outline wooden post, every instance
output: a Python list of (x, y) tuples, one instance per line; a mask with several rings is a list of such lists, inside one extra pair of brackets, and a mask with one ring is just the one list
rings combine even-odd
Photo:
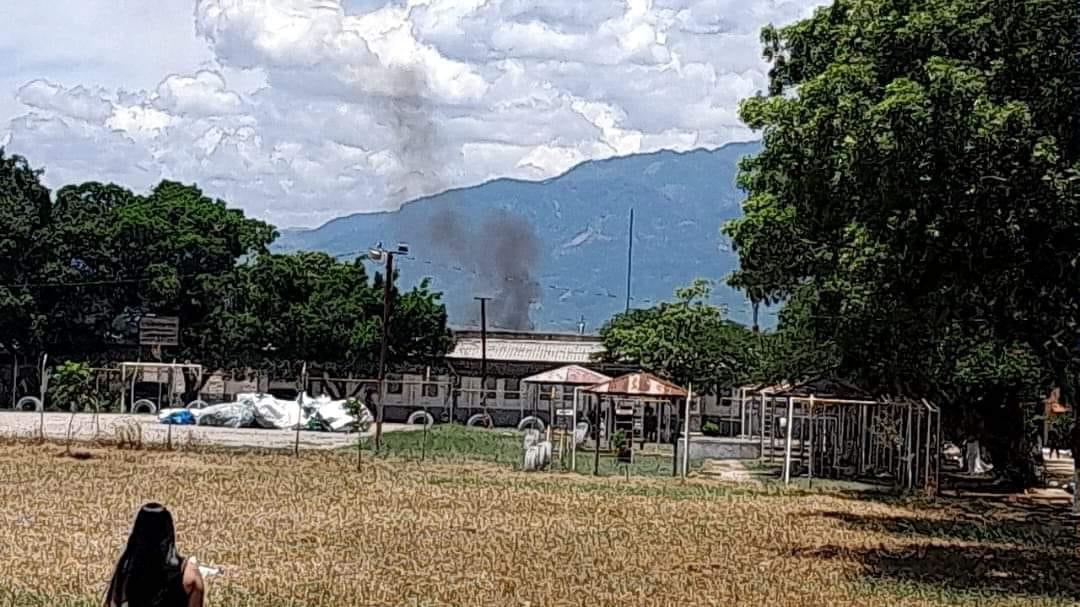
[(307, 382), (307, 366), (305, 361), (302, 367), (300, 379), (300, 393), (297, 398), (298, 406), (298, 419), (295, 433), (294, 450), (294, 456), (299, 458), (299, 448), (300, 430), (303, 419), (303, 399), (306, 394)]
[(600, 440), (600, 403), (602, 397), (598, 397), (595, 402), (594, 419), (595, 440), (594, 449), (594, 476), (599, 476), (599, 462)]

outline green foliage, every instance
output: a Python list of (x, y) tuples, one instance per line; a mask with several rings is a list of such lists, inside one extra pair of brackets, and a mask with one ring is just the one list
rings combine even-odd
[[(219, 365), (252, 364), (263, 366), (278, 364), (292, 366), (279, 371), (297, 374), (299, 361), (318, 362), (323, 370), (336, 373), (374, 373), (377, 367), (383, 311), (383, 285), (381, 275), (370, 279), (361, 260), (343, 263), (324, 253), (306, 252), (286, 255), (262, 254), (218, 278), (213, 289), (218, 295), (214, 306), (192, 332), (200, 338), (191, 349), (215, 360)], [(389, 362), (410, 360), (419, 364), (432, 363), (446, 353), (453, 344), (440, 294), (429, 291), (425, 282), (407, 292), (392, 288), (388, 351)]]
[(96, 401), (97, 397), (90, 382), (91, 372), (89, 364), (67, 361), (52, 370), (49, 381), (49, 389), (48, 400), (51, 405), (64, 410), (76, 411), (96, 408)]
[(715, 423), (710, 421), (706, 421), (702, 426), (701, 430), (703, 435), (707, 436), (712, 437), (720, 436), (721, 432), (720, 426)]
[(850, 0), (819, 8), (810, 19), (762, 32), (766, 59), (772, 63), (769, 94), (744, 100), (739, 113), (746, 123), (763, 134), (764, 150), (742, 164), (739, 180), (748, 193), (743, 218), (724, 226), (742, 260), (730, 282), (760, 302), (803, 298), (799, 334), (823, 349), (834, 372), (881, 391), (928, 397), (980, 419), (1014, 417), (1020, 409), (1004, 404), (1041, 396), (1053, 382), (1070, 392), (1080, 369), (1080, 299), (1080, 121), (1080, 6), (1071, 0), (1022, 0), (1006, 3), (984, 0)]
[(625, 432), (622, 430), (618, 430), (612, 434), (612, 447), (617, 451), (622, 449), (627, 443), (627, 438)]
[[(382, 277), (369, 278), (361, 261), (340, 262), (324, 254), (271, 255), (267, 248), (278, 234), (272, 226), (246, 216), (193, 186), (164, 180), (144, 196), (115, 185), (91, 182), (59, 188), (54, 197), (40, 184), (40, 173), (19, 156), (6, 156), (0, 148), (0, 347), (29, 360), (46, 351), (87, 361), (130, 356), (124, 348), (136, 342), (138, 319), (147, 313), (179, 317), (181, 346), (168, 355), (218, 369), (257, 367), (288, 375), (298, 374), (301, 361), (308, 361), (332, 372), (373, 373), (376, 366), (382, 319)], [(438, 359), (453, 345), (440, 296), (423, 283), (407, 292), (392, 290), (389, 363), (412, 360), (420, 364)]]
[(602, 327), (600, 333), (604, 346), (603, 358), (608, 361), (634, 364), (684, 386), (693, 381), (695, 391), (704, 392), (736, 385), (750, 375), (754, 366), (751, 332), (744, 327), (726, 319), (723, 310), (706, 303), (711, 288), (707, 281), (698, 280), (687, 287), (676, 290), (676, 302), (665, 302), (646, 309), (637, 309), (618, 314)]
[(1055, 447), (1061, 449), (1065, 449), (1070, 448), (1070, 434), (1075, 422), (1075, 414), (1071, 411), (1064, 414), (1054, 416), (1050, 418), (1048, 432), (1048, 447)]

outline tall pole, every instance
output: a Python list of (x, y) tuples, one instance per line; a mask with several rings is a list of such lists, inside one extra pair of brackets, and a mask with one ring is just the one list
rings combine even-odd
[(685, 479), (688, 473), (689, 453), (689, 430), (690, 408), (693, 397), (693, 387), (691, 382), (688, 386), (688, 395), (685, 407), (685, 417), (683, 426), (684, 444), (682, 468), (682, 475)]
[(575, 474), (577, 473), (576, 462), (576, 447), (577, 443), (576, 439), (577, 417), (577, 413), (580, 399), (581, 387), (573, 387), (573, 406), (571, 428), (571, 468)]
[(384, 278), (384, 288), (383, 293), (384, 303), (378, 377), (380, 397), (377, 406), (376, 431), (374, 445), (377, 454), (381, 449), (382, 429), (384, 414), (384, 403), (386, 394), (385, 385), (385, 370), (388, 340), (388, 326), (390, 314), (391, 298), (391, 286), (393, 278), (393, 252), (386, 251), (386, 270)]
[(304, 403), (306, 399), (307, 377), (307, 363), (304, 361), (299, 380), (300, 388), (298, 398), (298, 417), (296, 427), (294, 449), (294, 456), (299, 458), (299, 447), (300, 431), (303, 420)]
[(600, 411), (601, 397), (598, 396), (594, 402), (595, 407), (594, 416), (594, 428), (596, 433), (594, 447), (594, 476), (599, 476), (599, 463), (600, 441)]
[(794, 415), (794, 400), (790, 395), (787, 399), (787, 406), (784, 461), (783, 472), (783, 481), (786, 486), (790, 481), (790, 477), (792, 454), (792, 442)]
[(49, 372), (47, 366), (48, 355), (44, 353), (42, 357), (41, 368), (40, 399), (39, 424), (40, 436), (43, 441), (45, 438), (45, 424), (44, 413), (46, 406), (46, 397), (49, 378)]
[(487, 373), (486, 352), (486, 301), (490, 299), (489, 297), (475, 297), (480, 303), (481, 344), (481, 379), (480, 383), (481, 397), (481, 406), (486, 416), (486, 399), (487, 395), (486, 384)]
[(12, 375), (12, 394), (11, 396), (12, 400), (11, 405), (13, 410), (16, 408), (18, 399), (17, 393), (18, 391), (18, 355), (12, 347), (13, 370)]
[(629, 215), (628, 245), (627, 262), (626, 297), (625, 311), (629, 313), (631, 297), (631, 283), (632, 261), (633, 235), (634, 211), (631, 207)]

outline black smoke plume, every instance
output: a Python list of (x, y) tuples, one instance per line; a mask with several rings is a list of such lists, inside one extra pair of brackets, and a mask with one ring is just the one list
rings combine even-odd
[(456, 266), (473, 276), (472, 287), (476, 294), (492, 297), (488, 304), (488, 322), (491, 327), (515, 330), (530, 330), (530, 305), (538, 299), (540, 291), (532, 271), (538, 261), (540, 249), (538, 240), (530, 223), (506, 211), (496, 211), (477, 224), (467, 223), (453, 209), (444, 208), (434, 217), (429, 227), (429, 239), (434, 249), (440, 252), (449, 265)]
[[(453, 289), (469, 289), (474, 296), (490, 296), (488, 322), (494, 328), (530, 330), (530, 304), (538, 300), (540, 291), (532, 273), (539, 257), (539, 242), (529, 222), (506, 211), (494, 212), (478, 223), (465, 222), (452, 207), (438, 213), (427, 228), (432, 257), (440, 256), (450, 265), (462, 268), (464, 272), (455, 276), (464, 279), (453, 283)], [(428, 84), (423, 73), (412, 69), (403, 69), (391, 76), (392, 94), (384, 120), (394, 137), (393, 147), (401, 167), (396, 187), (392, 186), (390, 194), (397, 199), (408, 199), (434, 193), (445, 188), (442, 169), (449, 161), (447, 146), (442, 145)], [(424, 243), (416, 242), (418, 251)]]

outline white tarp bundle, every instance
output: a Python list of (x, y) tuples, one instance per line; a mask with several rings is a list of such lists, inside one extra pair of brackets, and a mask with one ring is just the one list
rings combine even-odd
[(200, 425), (237, 428), (253, 426), (255, 421), (254, 406), (251, 402), (235, 402), (214, 405), (201, 409), (197, 422)]
[(239, 394), (237, 398), (239, 402), (251, 403), (254, 409), (254, 419), (259, 426), (272, 429), (292, 429), (303, 422), (302, 408), (299, 401), (280, 400), (266, 394)]
[(320, 426), (329, 431), (336, 432), (346, 432), (351, 430), (355, 423), (361, 431), (366, 431), (373, 421), (373, 417), (367, 407), (359, 403), (355, 406), (359, 409), (360, 420), (355, 420), (348, 410), (347, 401), (342, 400), (334, 401), (325, 396), (315, 399), (315, 407), (314, 418)]
[(240, 393), (235, 402), (225, 403), (192, 410), (163, 410), (159, 416), (161, 423), (170, 423), (170, 416), (189, 412), (199, 425), (239, 428), (244, 427), (261, 427), (271, 429), (295, 429), (298, 424), (301, 428), (340, 432), (347, 432), (358, 426), (361, 431), (366, 431), (374, 421), (371, 411), (361, 404), (356, 404), (360, 418), (356, 424), (345, 400), (333, 400), (324, 395), (315, 399), (302, 392), (296, 400), (281, 400), (267, 394), (255, 393)]

